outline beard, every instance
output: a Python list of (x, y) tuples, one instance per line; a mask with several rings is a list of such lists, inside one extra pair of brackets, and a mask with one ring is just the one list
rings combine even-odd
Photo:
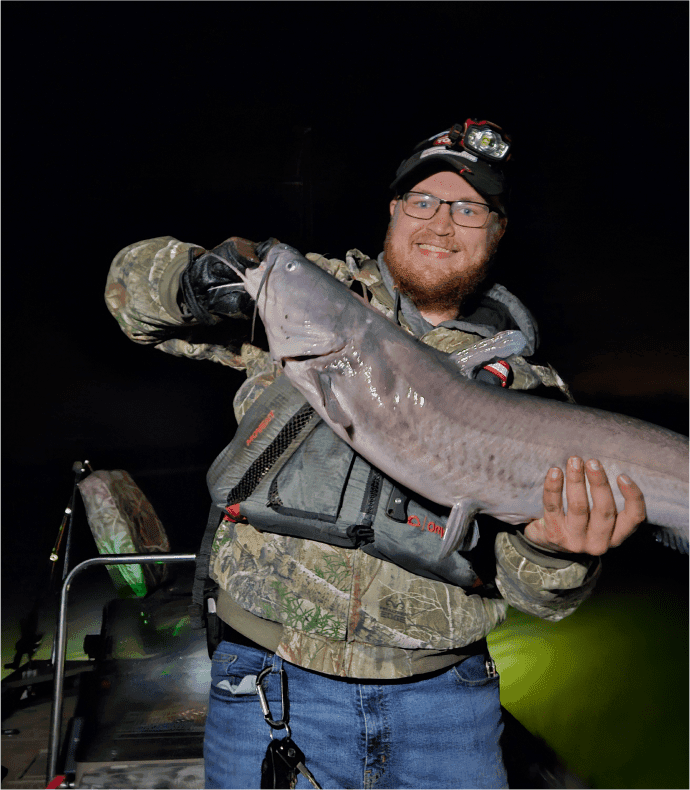
[[(443, 270), (442, 266), (434, 266), (433, 260), (423, 269), (412, 265), (403, 253), (396, 252), (391, 239), (391, 228), (389, 227), (384, 244), (384, 257), (390, 273), (401, 293), (407, 296), (420, 311), (433, 310), (455, 311), (459, 316), (461, 307), (478, 289), (489, 273), (498, 240), (488, 246), (485, 255), (460, 270)], [(429, 243), (438, 243), (429, 238)]]

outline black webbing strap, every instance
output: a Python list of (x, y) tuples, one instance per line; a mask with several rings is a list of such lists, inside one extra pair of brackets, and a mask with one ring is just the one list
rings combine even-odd
[(207, 524), (201, 544), (198, 551), (195, 566), (195, 573), (192, 591), (192, 604), (188, 607), (191, 629), (201, 629), (205, 627), (206, 614), (204, 610), (206, 589), (209, 581), (210, 557), (214, 539), (224, 513), (212, 503)]

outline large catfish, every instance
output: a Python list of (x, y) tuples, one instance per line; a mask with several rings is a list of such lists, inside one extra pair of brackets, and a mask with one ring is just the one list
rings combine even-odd
[[(526, 523), (543, 515), (542, 492), (545, 475), (551, 467), (564, 467), (569, 456), (600, 459), (610, 480), (625, 472), (644, 492), (648, 522), (659, 527), (658, 535), (665, 544), (688, 553), (688, 440), (684, 436), (646, 422), (605, 411), (526, 395), (482, 384), (461, 375), (451, 356), (438, 352), (415, 339), (322, 269), (285, 244), (272, 247), (259, 267), (238, 272), (258, 306), (273, 358), (282, 364), (286, 376), (338, 436), (390, 478), (433, 501), (452, 508), (443, 539), (442, 557), (456, 549), (475, 515), (483, 512), (510, 524)], [(625, 501), (614, 485), (617, 508), (622, 509)]]

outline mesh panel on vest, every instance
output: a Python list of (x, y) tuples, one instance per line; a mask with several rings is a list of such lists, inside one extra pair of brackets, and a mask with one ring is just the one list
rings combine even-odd
[(252, 463), (239, 482), (228, 494), (227, 505), (233, 505), (246, 499), (252, 494), (263, 478), (270, 470), (283, 453), (315, 415), (315, 411), (309, 404), (305, 404), (283, 427), (272, 442)]
[(283, 506), (283, 502), (280, 497), (278, 493), (277, 482), (277, 477), (272, 482), (269, 490), (268, 499), (268, 505), (274, 508)]

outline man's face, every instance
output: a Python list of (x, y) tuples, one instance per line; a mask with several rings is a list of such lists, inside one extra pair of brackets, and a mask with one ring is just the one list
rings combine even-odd
[[(459, 306), (463, 299), (473, 292), (486, 275), (489, 262), (505, 229), (506, 220), (499, 220), (495, 213), (490, 214), (485, 228), (469, 228), (456, 225), (451, 217), (449, 204), (442, 204), (432, 219), (425, 220), (409, 217), (402, 210), (402, 202), (394, 199), (390, 204), (391, 219), (387, 233), (384, 248), (385, 259), (392, 276), (401, 291), (410, 297), (425, 317), (433, 323), (457, 317)], [(476, 190), (456, 172), (441, 171), (417, 183), (410, 191), (421, 192), (451, 201), (464, 200), (486, 203)]]

